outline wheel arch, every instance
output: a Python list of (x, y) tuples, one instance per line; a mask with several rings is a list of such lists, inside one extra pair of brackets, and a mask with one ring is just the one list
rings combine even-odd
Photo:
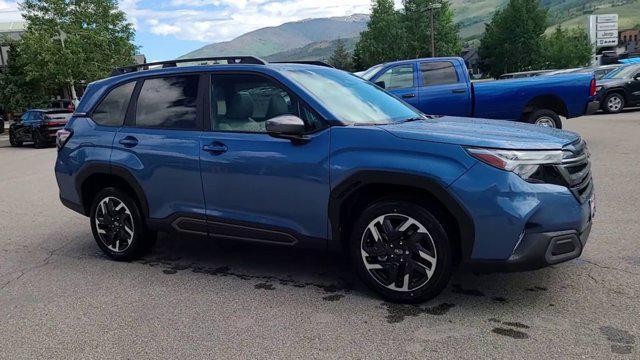
[(566, 117), (568, 116), (568, 109), (566, 104), (561, 98), (556, 95), (547, 94), (545, 95), (540, 95), (536, 96), (529, 101), (525, 106), (522, 113), (522, 118), (524, 119), (531, 113), (536, 110), (543, 109), (553, 110), (557, 114)]
[(148, 203), (146, 197), (142, 188), (134, 176), (126, 169), (120, 166), (103, 163), (94, 162), (85, 166), (76, 176), (75, 185), (76, 190), (81, 200), (84, 213), (88, 216), (94, 196), (102, 189), (109, 186), (117, 186), (134, 198), (141, 210), (144, 219), (148, 219), (149, 213)]
[[(620, 87), (615, 87), (617, 88), (613, 88), (609, 89), (603, 97), (603, 100), (608, 96), (613, 93), (616, 93), (622, 95), (626, 103), (628, 100), (628, 96), (627, 92), (624, 88)], [(603, 103), (604, 105), (604, 100)]]
[(332, 189), (329, 204), (329, 219), (331, 227), (331, 239), (329, 245), (330, 250), (343, 250), (349, 238), (356, 215), (367, 206), (377, 200), (387, 197), (398, 197), (407, 198), (431, 211), (444, 222), (443, 225), (451, 239), (460, 261), (465, 261), (470, 259), (474, 243), (475, 232), (472, 218), (463, 206), (437, 181), (417, 175), (383, 171), (360, 171), (348, 177)]

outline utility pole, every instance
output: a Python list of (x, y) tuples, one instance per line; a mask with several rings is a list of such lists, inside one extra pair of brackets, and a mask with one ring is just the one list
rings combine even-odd
[(436, 57), (435, 48), (435, 36), (434, 15), (434, 10), (441, 8), (442, 5), (439, 3), (433, 3), (428, 6), (428, 7), (430, 18), (430, 27), (431, 53), (431, 57)]

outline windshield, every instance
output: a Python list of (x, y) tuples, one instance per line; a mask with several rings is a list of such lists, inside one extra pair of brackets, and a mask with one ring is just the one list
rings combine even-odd
[(304, 69), (286, 70), (287, 76), (311, 93), (324, 107), (341, 121), (348, 123), (367, 125), (380, 124), (385, 124), (419, 118), (423, 116), (419, 111), (374, 85), (349, 73), (329, 68), (308, 68)]
[(634, 76), (636, 74), (640, 72), (640, 66), (625, 66), (615, 70), (603, 77), (606, 79), (617, 79), (630, 78)]
[(384, 64), (380, 64), (372, 67), (364, 71), (357, 73), (357, 75), (366, 80), (370, 80), (373, 76), (377, 74), (379, 70), (381, 70)]

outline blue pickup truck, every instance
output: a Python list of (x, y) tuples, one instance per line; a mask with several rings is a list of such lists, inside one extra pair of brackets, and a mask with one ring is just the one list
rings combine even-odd
[(456, 57), (446, 58), (425, 58), (392, 62), (377, 65), (359, 74), (364, 79), (373, 82), (427, 114), (434, 115), (445, 115), (522, 121), (550, 127), (562, 128), (561, 116), (572, 118), (589, 114), (598, 110), (599, 103), (594, 101), (596, 90), (596, 82), (593, 74), (570, 74), (552, 77), (537, 77), (496, 81), (471, 82), (468, 70), (462, 58)]

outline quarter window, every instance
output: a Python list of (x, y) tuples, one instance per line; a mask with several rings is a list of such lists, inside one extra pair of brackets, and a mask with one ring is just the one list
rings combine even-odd
[(420, 70), (425, 86), (440, 85), (459, 83), (458, 78), (455, 68), (452, 63), (448, 61), (444, 61), (440, 62), (420, 63)]
[(280, 85), (269, 79), (258, 75), (248, 74), (241, 75), (235, 74), (214, 74), (212, 78), (211, 99), (211, 114), (212, 130), (217, 131), (228, 131), (243, 132), (266, 133), (266, 121), (275, 117), (287, 114), (298, 115), (298, 103), (291, 94)]
[(414, 87), (413, 65), (409, 64), (410, 65), (403, 65), (394, 67), (386, 71), (379, 77), (375, 81), (376, 83), (383, 81), (385, 85), (385, 89), (390, 90), (397, 89), (410, 88)]
[(100, 125), (107, 126), (122, 126), (133, 91), (135, 86), (135, 82), (130, 82), (119, 86), (110, 91), (108, 95), (104, 98), (93, 113), (92, 117), (93, 121)]
[(199, 128), (197, 121), (197, 99), (199, 75), (189, 75), (187, 76), (175, 76), (171, 77), (146, 79), (143, 84), (137, 102), (135, 124), (138, 127), (163, 128), (192, 130)]

